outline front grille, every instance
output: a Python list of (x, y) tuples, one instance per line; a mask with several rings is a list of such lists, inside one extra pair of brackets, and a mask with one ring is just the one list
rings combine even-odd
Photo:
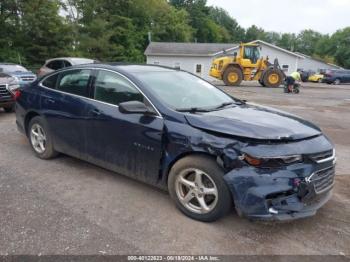
[(32, 82), (36, 79), (35, 78), (34, 76), (23, 76), (25, 77), (20, 77), (21, 80), (24, 81)]
[(335, 154), (334, 150), (329, 150), (327, 151), (326, 151), (319, 153), (309, 155), (310, 158), (314, 161), (318, 163), (320, 163), (328, 161), (333, 160), (335, 156)]
[(316, 193), (321, 193), (329, 189), (333, 186), (334, 182), (335, 172), (335, 167), (333, 166), (326, 169), (320, 170), (316, 172), (312, 175), (310, 176), (309, 181), (310, 182), (314, 185)]
[(0, 85), (0, 98), (11, 98), (11, 95), (9, 91), (7, 90), (7, 86), (5, 85)]

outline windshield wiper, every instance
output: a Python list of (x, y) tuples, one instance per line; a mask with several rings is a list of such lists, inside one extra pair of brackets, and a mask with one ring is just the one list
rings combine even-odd
[(215, 109), (220, 109), (230, 105), (236, 104), (233, 102), (225, 102), (214, 108)]
[(202, 108), (194, 107), (190, 107), (192, 108), (181, 108), (175, 109), (176, 111), (181, 112), (188, 112), (192, 113), (201, 112), (210, 112), (210, 110)]

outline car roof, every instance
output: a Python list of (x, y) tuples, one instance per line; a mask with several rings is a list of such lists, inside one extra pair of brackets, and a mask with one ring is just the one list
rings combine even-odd
[(71, 62), (75, 62), (80, 60), (81, 61), (85, 60), (86, 61), (95, 61), (94, 59), (79, 57), (56, 57), (58, 58), (53, 58), (46, 60), (47, 61), (44, 63), (48, 63), (55, 60), (67, 60)]
[(97, 69), (99, 68), (103, 69), (107, 69), (117, 71), (119, 71), (132, 74), (143, 72), (164, 72), (179, 71), (183, 71), (181, 70), (169, 67), (156, 65), (143, 64), (139, 64), (117, 63), (93, 63), (95, 64), (90, 64), (76, 65), (69, 67), (70, 69), (75, 68), (93, 67)]

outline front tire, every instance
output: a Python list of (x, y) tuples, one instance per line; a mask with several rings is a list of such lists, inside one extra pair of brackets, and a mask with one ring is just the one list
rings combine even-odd
[(279, 87), (282, 83), (283, 79), (283, 77), (280, 71), (275, 69), (270, 69), (265, 73), (264, 77), (263, 82), (266, 87), (271, 87), (275, 88)]
[(243, 79), (243, 75), (242, 70), (236, 67), (230, 66), (225, 70), (225, 71), (223, 75), (223, 80), (226, 86), (239, 86), (241, 83)]
[(189, 217), (193, 219), (205, 222), (212, 222), (222, 217), (230, 211), (232, 206), (232, 197), (228, 188), (223, 178), (224, 174), (223, 170), (218, 165), (215, 160), (209, 157), (199, 156), (190, 156), (179, 160), (171, 169), (168, 180), (168, 187), (170, 195), (179, 210)]
[(52, 141), (52, 137), (45, 121), (42, 117), (38, 116), (32, 119), (29, 123), (28, 134), (29, 141), (32, 148), (36, 156), (42, 159), (50, 159), (58, 155), (57, 151), (54, 150)]

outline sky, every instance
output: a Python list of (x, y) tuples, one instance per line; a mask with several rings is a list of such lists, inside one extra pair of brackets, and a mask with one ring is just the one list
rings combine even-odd
[(208, 4), (221, 7), (227, 11), (242, 27), (247, 28), (254, 24), (262, 28), (267, 31), (271, 31), (293, 33), (297, 33), (304, 29), (312, 29), (324, 33), (333, 33), (337, 30), (345, 27), (350, 26), (350, 0), (207, 0)]

